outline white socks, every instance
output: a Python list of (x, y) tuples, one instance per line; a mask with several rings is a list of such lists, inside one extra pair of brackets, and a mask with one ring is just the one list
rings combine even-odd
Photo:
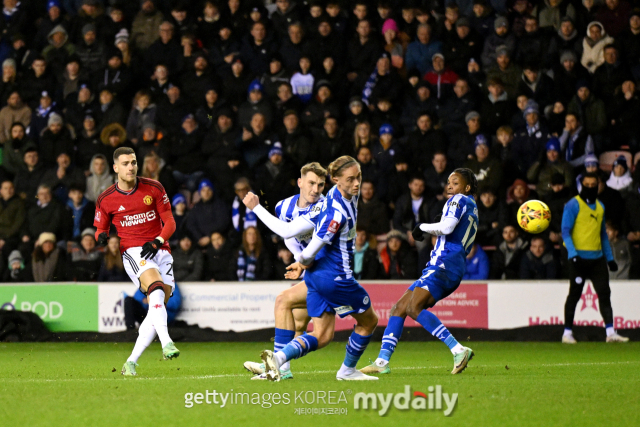
[(138, 331), (139, 335), (137, 339), (133, 350), (130, 356), (126, 361), (131, 361), (137, 364), (137, 361), (144, 351), (153, 341), (156, 335), (156, 332), (152, 324), (149, 315), (144, 320), (140, 326)]
[(612, 327), (606, 327), (606, 336), (608, 337), (616, 333), (615, 329)]
[(453, 355), (460, 353), (464, 351), (464, 347), (460, 344), (459, 343), (454, 346), (454, 347), (450, 349)]
[(280, 368), (287, 362), (286, 357), (286, 356), (283, 351), (282, 352), (281, 350), (275, 353), (274, 354), (274, 358), (279, 368)]
[(337, 374), (338, 375), (347, 375), (351, 374), (356, 371), (356, 368), (354, 367), (348, 367), (343, 363), (340, 368)]
[(565, 328), (564, 331), (563, 336), (572, 336), (572, 330), (570, 329)]
[(375, 362), (375, 364), (379, 367), (384, 367), (390, 362), (386, 360), (381, 358), (377, 358)]
[(157, 333), (163, 347), (172, 341), (168, 334), (167, 321), (167, 314), (164, 302), (165, 294), (163, 290), (157, 290), (148, 295), (149, 308), (147, 316), (150, 320), (154, 328)]
[(287, 361), (280, 366), (280, 370), (287, 371), (285, 370), (290, 370), (290, 361)]

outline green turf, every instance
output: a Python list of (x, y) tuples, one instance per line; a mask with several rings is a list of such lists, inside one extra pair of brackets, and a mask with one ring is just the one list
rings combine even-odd
[[(132, 343), (38, 343), (0, 344), (0, 418), (5, 426), (174, 426), (301, 426), (307, 424), (326, 426), (340, 421), (359, 426), (388, 426), (465, 425), (473, 427), (498, 426), (640, 426), (640, 356), (640, 343), (623, 344), (583, 343), (573, 346), (551, 343), (467, 343), (477, 355), (462, 375), (451, 376), (452, 356), (440, 342), (401, 343), (392, 361), (392, 373), (375, 382), (337, 382), (334, 375), (344, 356), (344, 343), (336, 343), (293, 363), (294, 380), (278, 383), (250, 381), (250, 376), (241, 366), (245, 360), (256, 360), (265, 343), (177, 343), (182, 355), (176, 360), (162, 362), (160, 344), (156, 342), (141, 356), (137, 378), (122, 378), (120, 370), (132, 347)], [(457, 407), (448, 419), (441, 411), (392, 410), (383, 418), (374, 411), (354, 410), (354, 392), (401, 393), (405, 384), (427, 394), (429, 386), (441, 385), (445, 393), (459, 393)], [(211, 403), (185, 408), (184, 393), (209, 391), (228, 392), (238, 393), (291, 393), (291, 403), (265, 409), (256, 405), (229, 405), (225, 409)], [(348, 403), (339, 405), (294, 403), (294, 392), (344, 390)], [(295, 415), (294, 410), (301, 407), (346, 408), (348, 415)], [(379, 343), (373, 343), (362, 358), (359, 368), (376, 357)]]

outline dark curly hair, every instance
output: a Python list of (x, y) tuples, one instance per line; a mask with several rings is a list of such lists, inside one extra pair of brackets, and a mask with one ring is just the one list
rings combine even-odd
[(466, 184), (470, 186), (469, 194), (476, 196), (478, 189), (478, 184), (477, 179), (473, 171), (467, 168), (457, 168), (452, 172), (462, 176), (465, 180)]

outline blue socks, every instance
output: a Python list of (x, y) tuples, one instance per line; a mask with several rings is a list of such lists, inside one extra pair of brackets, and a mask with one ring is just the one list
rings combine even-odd
[(398, 341), (402, 334), (405, 319), (398, 316), (391, 316), (389, 319), (388, 324), (384, 332), (381, 349), (378, 358), (389, 361), (398, 343)]
[(371, 339), (372, 335), (364, 336), (358, 334), (353, 331), (346, 347), (346, 354), (344, 362), (344, 365), (350, 368), (355, 368), (355, 367), (361, 356), (364, 352)]
[(448, 330), (434, 314), (425, 309), (418, 316), (416, 320), (429, 332), (434, 336), (438, 338), (447, 345), (449, 349), (453, 351), (455, 347), (460, 346), (456, 339), (452, 336)]
[(283, 329), (275, 328), (274, 351), (276, 352), (283, 349), (288, 343), (294, 339), (295, 335), (295, 331)]
[[(310, 352), (316, 350), (318, 346), (318, 341), (314, 336), (310, 335), (303, 335), (291, 341), (281, 350), (286, 356), (286, 361), (299, 358), (304, 356)], [(304, 342), (304, 347), (299, 343)]]

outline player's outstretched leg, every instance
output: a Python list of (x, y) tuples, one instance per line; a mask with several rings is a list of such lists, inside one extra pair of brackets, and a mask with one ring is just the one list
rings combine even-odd
[(165, 303), (166, 296), (165, 293), (165, 285), (160, 281), (155, 281), (148, 287), (147, 294), (149, 309), (147, 316), (151, 319), (152, 324), (161, 342), (163, 350), (163, 359), (170, 359), (177, 358), (181, 353), (175, 346), (169, 335), (167, 325), (167, 315)]
[(407, 308), (407, 314), (422, 325), (426, 330), (446, 344), (454, 356), (454, 367), (451, 373), (454, 374), (460, 373), (466, 369), (468, 362), (473, 358), (474, 354), (473, 350), (463, 346), (459, 343), (442, 323), (437, 316), (426, 309), (428, 307), (432, 307), (436, 301), (429, 291), (416, 287), (414, 290), (410, 303)]
[(136, 368), (138, 366), (137, 361), (144, 351), (153, 341), (156, 335), (156, 332), (152, 324), (149, 316), (147, 316), (141, 324), (138, 331), (139, 335), (137, 339), (133, 350), (122, 369), (121, 374), (127, 376), (133, 376), (137, 375)]
[(369, 307), (365, 312), (360, 314), (350, 313), (356, 319), (357, 324), (348, 341), (346, 348), (346, 355), (342, 365), (335, 377), (339, 380), (359, 381), (366, 380), (377, 380), (378, 378), (364, 374), (356, 369), (356, 365), (370, 341), (373, 332), (378, 322), (378, 318), (373, 308)]
[(391, 372), (389, 365), (389, 361), (395, 350), (401, 337), (406, 316), (406, 308), (411, 298), (412, 292), (408, 290), (391, 309), (389, 321), (384, 333), (380, 352), (375, 362), (361, 369), (360, 372), (367, 374), (379, 373), (380, 374), (387, 374)]

